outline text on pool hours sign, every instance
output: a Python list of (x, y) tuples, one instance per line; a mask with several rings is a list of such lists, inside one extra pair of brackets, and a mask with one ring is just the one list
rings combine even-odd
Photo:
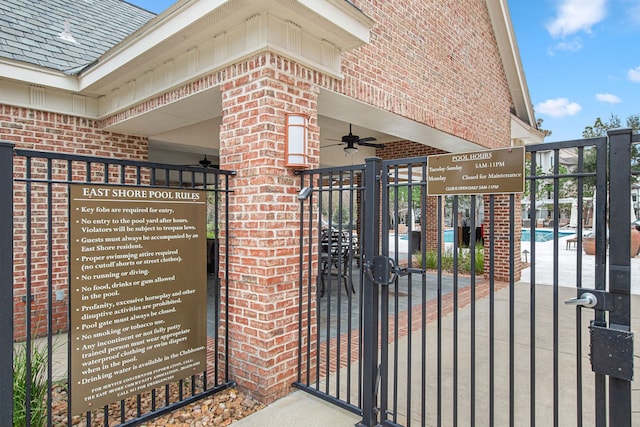
[(106, 185), (76, 184), (70, 186), (71, 328), (71, 368), (70, 373), (71, 405), (74, 415), (88, 411), (206, 370), (206, 192), (201, 190), (140, 187), (135, 188)]
[(432, 195), (441, 195), (522, 193), (524, 189), (524, 147), (510, 147), (510, 148), (463, 153), (436, 155), (428, 157), (427, 178), (427, 194)]

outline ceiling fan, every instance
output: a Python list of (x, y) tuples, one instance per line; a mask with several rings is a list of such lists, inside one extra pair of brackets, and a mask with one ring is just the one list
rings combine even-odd
[(214, 165), (212, 161), (208, 159), (206, 155), (204, 155), (204, 158), (198, 161), (198, 164), (186, 165), (189, 166), (207, 168), (216, 168), (217, 166), (218, 165)]
[(383, 148), (386, 146), (384, 144), (380, 144), (372, 143), (372, 141), (376, 141), (376, 138), (370, 137), (360, 138), (359, 136), (352, 133), (352, 126), (353, 125), (349, 124), (349, 134), (342, 136), (340, 144), (334, 144), (323, 147), (323, 148), (328, 147), (345, 144), (347, 145), (344, 148), (345, 153), (350, 154), (354, 154), (358, 149), (356, 145), (366, 146), (370, 147), (379, 148)]

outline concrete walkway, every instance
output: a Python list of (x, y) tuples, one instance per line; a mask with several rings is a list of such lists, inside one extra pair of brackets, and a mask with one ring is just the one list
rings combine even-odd
[(326, 402), (303, 391), (296, 391), (278, 400), (260, 411), (231, 424), (236, 427), (328, 427), (353, 426), (360, 421), (361, 417), (355, 415), (332, 404)]
[[(582, 277), (581, 288), (594, 288), (595, 257), (584, 254), (582, 250), (574, 246), (568, 247), (566, 241), (569, 237), (559, 239), (557, 251), (559, 273), (559, 287), (575, 287), (578, 283), (578, 270), (577, 255), (582, 254)], [(535, 262), (535, 283), (542, 285), (552, 285), (554, 274), (553, 268), (554, 250), (554, 242), (537, 242), (535, 246), (535, 260), (532, 260), (530, 242), (522, 242), (521, 251), (528, 250), (528, 262)], [(640, 255), (630, 259), (631, 279), (631, 294), (640, 295)], [(522, 271), (521, 281), (525, 283), (531, 283), (531, 267)], [(607, 282), (608, 280), (608, 264), (609, 260), (607, 257)]]
[[(541, 408), (535, 422), (541, 425), (552, 425), (552, 394), (551, 369), (554, 360), (552, 336), (553, 298), (553, 242), (536, 243), (535, 273), (536, 287), (536, 336), (535, 347), (537, 372), (535, 408)], [(558, 354), (560, 425), (575, 425), (576, 398), (573, 392), (576, 380), (575, 308), (562, 304), (562, 300), (575, 296), (577, 261), (575, 248), (568, 249), (561, 240), (558, 246), (559, 271), (558, 306), (557, 310), (559, 325), (571, 325), (570, 330), (560, 330)], [(354, 426), (361, 418), (302, 391), (295, 391), (264, 409), (233, 424), (239, 427)], [(459, 425), (469, 425), (469, 402), (464, 400), (469, 393), (470, 376), (464, 372), (470, 363), (470, 354), (475, 354), (476, 374), (475, 378), (477, 415), (476, 425), (487, 425), (488, 389), (488, 332), (483, 326), (489, 312), (489, 299), (485, 298), (476, 304), (476, 319), (483, 319), (476, 327), (475, 348), (473, 352), (463, 345), (458, 347), (458, 391), (460, 398)], [(526, 269), (514, 289), (514, 309), (516, 313), (515, 339), (516, 413), (519, 419), (528, 424), (530, 403), (529, 388), (530, 323), (530, 269)], [(507, 412), (502, 403), (508, 402), (509, 330), (509, 288), (495, 293), (495, 323), (494, 340), (496, 409), (494, 425), (508, 425)], [(590, 371), (588, 325), (593, 313), (585, 308), (582, 312), (583, 338), (582, 346), (583, 382), (585, 400), (584, 421), (591, 426), (591, 399), (593, 387), (593, 376)], [(447, 418), (451, 416), (451, 385), (446, 379), (451, 377), (453, 354), (445, 352), (452, 347), (450, 315), (443, 322), (443, 401), (443, 412)], [(640, 367), (636, 362), (632, 389), (633, 425), (640, 425)], [(632, 307), (640, 307), (640, 257), (632, 260)], [(470, 341), (469, 319), (471, 310), (467, 307), (458, 313), (458, 341), (465, 344)], [(411, 372), (420, 372), (421, 366), (416, 366), (408, 373), (399, 369), (395, 376), (404, 389), (407, 383), (416, 383), (412, 390), (421, 393), (420, 384)], [(593, 257), (583, 256), (583, 288), (593, 281)], [(412, 405), (412, 414), (406, 414), (399, 410), (398, 422), (405, 423), (407, 418), (412, 418), (411, 425), (421, 425), (419, 405)], [(632, 331), (640, 332), (640, 309), (632, 311)], [(399, 341), (399, 354), (407, 354), (409, 339), (405, 337)], [(426, 410), (429, 414), (425, 425), (436, 425), (432, 417), (434, 410), (431, 402)], [(427, 329), (427, 343), (435, 339), (435, 326)], [(433, 383), (435, 373), (433, 366), (427, 366), (429, 382)], [(640, 355), (640, 338), (635, 337), (634, 355)], [(404, 408), (407, 397), (398, 393), (399, 408)], [(420, 342), (419, 330), (411, 335), (412, 342)], [(427, 396), (433, 397), (436, 392), (432, 389), (426, 389)], [(427, 360), (434, 361), (435, 355), (427, 352)], [(450, 419), (444, 418), (443, 425), (449, 425)], [(419, 357), (414, 357), (414, 364), (419, 362)]]
[[(359, 417), (302, 391), (296, 391), (264, 409), (233, 424), (239, 427), (352, 426), (361, 421)], [(558, 352), (560, 425), (576, 425), (575, 416), (576, 397), (573, 392), (575, 381), (575, 341), (561, 333), (560, 348)], [(537, 425), (553, 425), (552, 414), (552, 393), (551, 370), (553, 356), (550, 333), (536, 344), (536, 364), (541, 375), (537, 378), (536, 408), (541, 408), (536, 417)], [(528, 420), (530, 400), (528, 380), (529, 376), (528, 360), (530, 349), (526, 343), (528, 336), (528, 326), (520, 325), (516, 334), (515, 363), (516, 383), (520, 384), (515, 411), (519, 420)], [(493, 426), (508, 425), (508, 414), (504, 405), (508, 400), (508, 358), (508, 341), (500, 339), (495, 342), (496, 374), (495, 394), (497, 405)], [(476, 425), (488, 426), (488, 376), (485, 371), (488, 365), (486, 346), (488, 341), (485, 333), (480, 333), (476, 342), (476, 397), (477, 411)], [(464, 373), (464, 369), (469, 366), (470, 351), (460, 351), (458, 365), (460, 369), (458, 391), (466, 397), (469, 393), (469, 378)], [(586, 347), (583, 351), (584, 395), (587, 402), (594, 393)], [(458, 426), (470, 425), (469, 414), (469, 401), (462, 395), (459, 399)], [(451, 399), (443, 401), (444, 425), (451, 425), (452, 408)], [(444, 354), (443, 372), (444, 378), (452, 378), (451, 354)], [(640, 408), (640, 385), (635, 381), (632, 385), (633, 408)], [(419, 405), (413, 405), (411, 425), (421, 425), (421, 413)], [(540, 291), (537, 300), (539, 307), (551, 307), (545, 301), (551, 296), (551, 292)], [(588, 402), (583, 409), (586, 425), (592, 425), (592, 405)], [(451, 333), (450, 326), (443, 329), (444, 347), (450, 348)], [(434, 418), (435, 408), (430, 404), (428, 408), (427, 425), (436, 425)], [(445, 380), (443, 384), (443, 397), (452, 396), (452, 384)], [(497, 305), (505, 305), (507, 289), (496, 294)], [(398, 383), (405, 387), (407, 383), (406, 370), (398, 373)], [(640, 330), (640, 314), (636, 311), (633, 318), (634, 331)], [(561, 316), (569, 320), (576, 312), (572, 309), (561, 310)], [(485, 316), (488, 304), (478, 304), (477, 316)], [(464, 329), (458, 332), (460, 341), (469, 341), (468, 331)], [(634, 410), (632, 425), (640, 425), (640, 411)], [(541, 318), (551, 319), (550, 309), (538, 310)], [(407, 338), (400, 342), (399, 353), (403, 355), (407, 348)], [(496, 325), (508, 326), (508, 320), (500, 317), (496, 319)], [(397, 421), (401, 424), (406, 423), (407, 414), (400, 412)], [(399, 408), (406, 407), (406, 396), (399, 395)], [(413, 378), (414, 390), (420, 393), (419, 378)], [(435, 379), (434, 368), (430, 366), (428, 376), (431, 382)], [(426, 391), (428, 396), (435, 396), (436, 391), (429, 387)], [(634, 378), (640, 378), (640, 367), (636, 365)], [(435, 339), (433, 328), (428, 331), (428, 339)], [(588, 311), (584, 310), (585, 314), (583, 324), (588, 325)], [(465, 309), (460, 315), (462, 321), (469, 311)], [(640, 304), (640, 297), (634, 297), (634, 304)], [(419, 332), (414, 332), (413, 338), (417, 343)], [(637, 338), (635, 354), (640, 354)], [(434, 354), (427, 354), (430, 360), (435, 360)], [(544, 329), (544, 325), (537, 325), (539, 331)], [(414, 372), (419, 372), (419, 366), (414, 366)], [(412, 401), (420, 400), (418, 396), (413, 396)], [(526, 304), (518, 296), (519, 304)], [(503, 335), (504, 331), (497, 331), (497, 335)], [(547, 367), (546, 375), (541, 367)], [(584, 347), (588, 346), (588, 340), (583, 343)], [(528, 287), (522, 286), (525, 292)]]

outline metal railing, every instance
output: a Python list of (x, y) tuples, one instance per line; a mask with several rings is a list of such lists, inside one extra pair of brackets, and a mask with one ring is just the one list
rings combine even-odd
[[(300, 260), (298, 378), (295, 386), (356, 413), (360, 413), (362, 370), (357, 362), (362, 357), (362, 338), (360, 334), (363, 313), (362, 300), (363, 278), (361, 273), (364, 220), (362, 213), (363, 187), (363, 166), (336, 169), (332, 168), (301, 172), (300, 213), (302, 220), (300, 224)], [(332, 377), (342, 369), (342, 374)]]
[[(531, 425), (629, 424), (631, 419), (629, 356), (620, 352), (619, 374), (610, 375), (611, 366), (592, 361), (592, 367), (582, 361), (605, 346), (602, 335), (611, 340), (632, 340), (629, 247), (630, 177), (639, 173), (631, 169), (630, 147), (639, 142), (640, 137), (622, 129), (606, 137), (530, 146), (526, 147), (525, 194), (427, 196), (428, 157), (383, 161), (374, 157), (358, 167), (362, 172), (356, 202), (337, 218), (358, 218), (359, 265), (345, 265), (347, 277), (357, 277), (357, 306), (343, 289), (339, 274), (330, 289), (336, 297), (321, 296), (323, 265), (321, 213), (334, 212), (325, 208), (330, 193), (348, 186), (337, 184), (353, 167), (302, 172), (300, 189), (312, 189), (301, 197), (301, 242), (299, 379), (296, 386), (362, 416), (361, 426), (390, 425), (516, 425), (526, 418)], [(584, 255), (581, 245), (589, 232), (595, 236), (596, 255)], [(553, 167), (544, 171), (537, 162), (539, 152), (551, 158)], [(358, 322), (333, 324), (326, 319), (345, 319), (344, 312), (357, 316)], [(575, 157), (574, 166), (560, 167), (565, 152)], [(338, 347), (338, 343), (357, 338), (357, 346)], [(592, 289), (593, 298), (580, 298), (586, 289)], [(358, 352), (345, 356), (345, 348), (358, 348)], [(336, 339), (323, 345), (329, 332)], [(562, 302), (578, 303), (576, 310)], [(621, 303), (614, 308), (612, 298)], [(595, 301), (582, 307), (582, 301)]]
[[(17, 408), (23, 412), (26, 426), (41, 422), (49, 426), (62, 424), (71, 425), (81, 420), (88, 425), (137, 425), (234, 385), (228, 374), (228, 321), (227, 279), (222, 284), (217, 274), (221, 269), (228, 278), (226, 239), (228, 228), (229, 180), (234, 172), (120, 159), (18, 149), (7, 143), (0, 143), (0, 268), (2, 283), (1, 315), (3, 319), (0, 335), (0, 359), (4, 365), (24, 369), (24, 392), (9, 386), (12, 374), (5, 368), (0, 375), (0, 425), (12, 425), (13, 401), (20, 398)], [(205, 369), (182, 380), (163, 384), (151, 390), (82, 414), (71, 414), (68, 380), (71, 354), (70, 319), (69, 198), (69, 185), (79, 183), (119, 186), (124, 189), (149, 188), (196, 188), (205, 190), (210, 196), (209, 214), (222, 256), (217, 256), (208, 278), (211, 291), (208, 318), (211, 329), (207, 343), (208, 363)], [(14, 359), (14, 348), (23, 355), (23, 360)], [(42, 398), (42, 406), (26, 404)], [(36, 371), (38, 364), (42, 365), (42, 371)]]

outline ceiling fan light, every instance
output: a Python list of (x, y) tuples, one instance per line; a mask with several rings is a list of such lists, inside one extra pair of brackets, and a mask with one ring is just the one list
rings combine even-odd
[(346, 146), (348, 147), (344, 147), (344, 149), (345, 153), (351, 155), (355, 154), (358, 150), (357, 147), (351, 146)]

